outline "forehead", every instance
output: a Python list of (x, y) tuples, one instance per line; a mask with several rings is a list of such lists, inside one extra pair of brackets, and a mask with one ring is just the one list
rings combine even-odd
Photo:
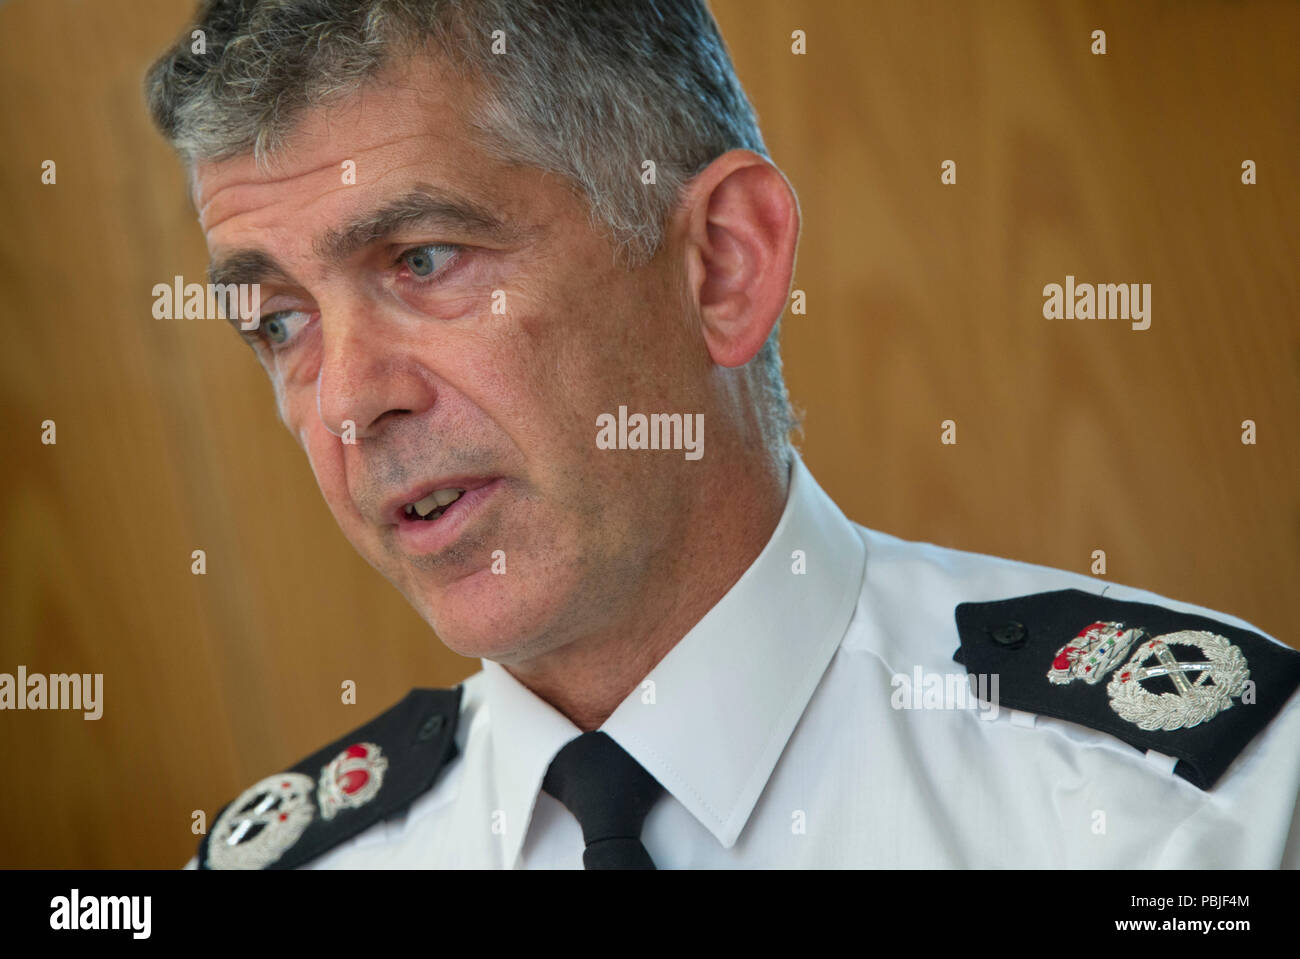
[(307, 208), (355, 207), (374, 195), (400, 190), (414, 179), (446, 186), (470, 197), (508, 196), (512, 167), (491, 157), (468, 120), (479, 100), (478, 91), (468, 82), (441, 68), (434, 60), (425, 57), (395, 63), (351, 95), (302, 112), (283, 145), (264, 167), (257, 164), (251, 154), (218, 161), (197, 163), (193, 172), (194, 200), (201, 226), (210, 236), (229, 223), (255, 227), (258, 212), (274, 206), (279, 221)]

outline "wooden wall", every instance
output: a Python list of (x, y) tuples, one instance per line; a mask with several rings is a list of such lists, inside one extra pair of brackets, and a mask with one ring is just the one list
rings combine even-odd
[[(1294, 645), (1300, 559), (1297, 175), (1300, 6), (1287, 2), (873, 2), (716, 0), (714, 7), (775, 159), (798, 189), (804, 221), (795, 285), (807, 292), (808, 313), (785, 320), (787, 381), (807, 420), (801, 449), (814, 473), (851, 518), (897, 535), (1087, 572), (1094, 548), (1107, 551), (1109, 579), (1237, 614)], [(166, 867), (183, 863), (195, 847), (189, 819), (366, 719), (415, 685), (452, 684), (478, 666), (443, 649), (410, 607), (348, 547), (319, 496), (305, 458), (278, 422), (261, 368), (222, 323), (153, 321), (151, 285), (204, 272), (206, 251), (175, 160), (148, 123), (141, 97), (142, 70), (186, 22), (187, 5), (169, 0), (12, 0), (0, 7), (0, 286), (5, 444), (0, 671), (104, 672), (106, 712), (92, 723), (71, 712), (0, 712), (0, 865)], [(1152, 328), (1138, 333), (1120, 321), (1044, 321), (1042, 287), (1070, 274), (1082, 281), (1152, 283)], [(341, 680), (358, 683), (358, 705), (340, 705)], [(1108, 54), (1092, 56), (1090, 31), (1106, 30)], [(190, 553), (207, 550), (207, 575), (192, 576)], [(1259, 184), (1241, 185), (1242, 160), (1256, 161)], [(942, 420), (957, 422), (957, 445), (939, 443)], [(957, 185), (940, 184), (941, 161), (956, 161)], [(1258, 445), (1241, 444), (1242, 420), (1257, 422)], [(44, 419), (57, 421), (57, 445), (40, 444)], [(794, 29), (807, 31), (807, 55), (790, 53)], [(40, 184), (45, 159), (57, 161), (57, 184)]]

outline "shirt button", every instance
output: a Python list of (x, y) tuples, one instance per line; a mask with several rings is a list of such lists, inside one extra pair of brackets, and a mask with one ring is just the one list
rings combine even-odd
[(1021, 622), (1009, 621), (996, 627), (990, 631), (991, 640), (997, 644), (1009, 648), (1018, 648), (1024, 645), (1027, 635), (1027, 629)]

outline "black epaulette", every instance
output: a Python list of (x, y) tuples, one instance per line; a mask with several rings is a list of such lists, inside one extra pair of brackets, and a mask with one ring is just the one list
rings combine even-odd
[(998, 677), (998, 704), (1011, 709), (1063, 719), (1109, 733), (1138, 749), (1153, 751), (1176, 761), (1173, 771), (1202, 789), (1210, 789), (1251, 740), (1272, 720), (1300, 684), (1300, 654), (1259, 634), (1209, 618), (1142, 603), (1118, 601), (1071, 588), (992, 602), (958, 604), (955, 613), (961, 646), (953, 657), (973, 676)]
[(441, 770), (458, 754), (454, 739), (459, 716), (462, 689), (415, 689), (389, 710), (310, 756), (287, 771), (262, 779), (224, 807), (198, 849), (198, 869), (291, 869), (303, 865), (378, 822), (399, 813), (432, 787)]

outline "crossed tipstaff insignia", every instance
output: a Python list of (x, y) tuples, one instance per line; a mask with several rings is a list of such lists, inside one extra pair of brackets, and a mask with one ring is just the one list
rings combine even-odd
[[(1141, 627), (1130, 628), (1119, 622), (1096, 622), (1085, 628), (1059, 650), (1047, 675), (1049, 681), (1060, 686), (1078, 679), (1094, 685), (1110, 674), (1107, 690), (1111, 708), (1123, 719), (1145, 730), (1189, 728), (1208, 721), (1233, 705), (1232, 698), (1241, 696), (1250, 674), (1244, 653), (1224, 637), (1207, 631), (1185, 630), (1149, 638)], [(1146, 680), (1165, 677), (1176, 687), (1174, 692), (1153, 692), (1143, 684)], [(1201, 655), (1193, 660), (1177, 660), (1170, 647), (1194, 647)], [(1142, 642), (1123, 666), (1117, 666), (1134, 643)]]
[(278, 861), (303, 835), (316, 818), (315, 804), (319, 802), (321, 818), (330, 820), (346, 809), (359, 808), (374, 799), (381, 789), (388, 761), (376, 743), (365, 742), (352, 744), (322, 768), (318, 783), (302, 773), (287, 772), (266, 778), (249, 788), (227, 807), (214, 826), (207, 851), (211, 869), (262, 869)]
[(231, 804), (214, 825), (208, 848), (208, 857), (212, 869), (261, 869), (280, 858), (301, 836), (314, 817), (312, 792), (314, 784), (311, 778), (297, 773), (282, 773), (263, 780), (246, 790)]

